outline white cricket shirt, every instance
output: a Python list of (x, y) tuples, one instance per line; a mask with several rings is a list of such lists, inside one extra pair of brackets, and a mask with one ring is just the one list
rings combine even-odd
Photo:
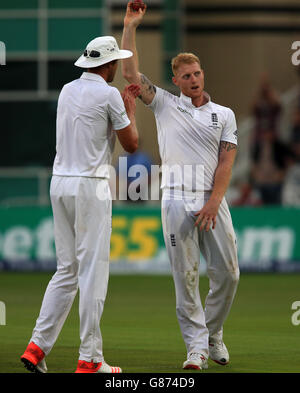
[(109, 172), (107, 166), (111, 164), (112, 155), (114, 148), (116, 135), (112, 130), (119, 130), (126, 127), (130, 124), (120, 92), (116, 88), (109, 86), (105, 80), (99, 75), (87, 72), (84, 72), (80, 78), (69, 83), (64, 86), (60, 94), (58, 101), (56, 131), (56, 155), (53, 168), (53, 174), (63, 176), (79, 176), (109, 178)]
[(219, 149), (220, 141), (226, 141), (237, 145), (237, 127), (234, 113), (231, 109), (211, 102), (210, 97), (205, 93), (208, 100), (206, 104), (200, 107), (195, 107), (190, 98), (182, 94), (178, 97), (158, 87), (155, 96), (149, 107), (154, 111), (157, 126), (159, 150), (162, 162), (162, 181), (161, 188), (177, 188), (188, 191), (211, 191), (213, 186), (214, 174), (218, 164)]

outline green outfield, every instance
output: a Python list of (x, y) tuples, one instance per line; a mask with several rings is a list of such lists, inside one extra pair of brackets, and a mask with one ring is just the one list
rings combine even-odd
[[(175, 313), (175, 302), (173, 282), (171, 276), (123, 276), (111, 275), (107, 299), (101, 323), (104, 345), (104, 353), (107, 362), (122, 367), (124, 372), (133, 373), (177, 373), (186, 372), (180, 368), (186, 355)], [(236, 298), (230, 315), (224, 327), (224, 340), (230, 352), (231, 362), (226, 366), (220, 366), (209, 360), (209, 368), (202, 373), (300, 372), (300, 325), (293, 325), (291, 320), (293, 311), (291, 308), (294, 301), (300, 301), (300, 275), (242, 274)], [(6, 305), (6, 325), (0, 326), (0, 373), (27, 373), (19, 359), (30, 337), (35, 320), (38, 314), (43, 294), (51, 274), (45, 273), (0, 273), (0, 300)], [(78, 357), (79, 335), (78, 296), (59, 338), (47, 360), (49, 372), (62, 373), (72, 373), (76, 367)], [(201, 295), (204, 301), (208, 286), (206, 277), (200, 277)]]

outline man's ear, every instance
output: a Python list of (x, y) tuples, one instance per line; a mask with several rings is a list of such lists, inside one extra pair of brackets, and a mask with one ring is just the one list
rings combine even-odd
[(173, 84), (177, 86), (178, 86), (178, 83), (175, 75), (174, 77), (173, 75), (172, 80)]
[(106, 68), (110, 68), (113, 67), (116, 61), (112, 61), (110, 62), (109, 62), (105, 64)]

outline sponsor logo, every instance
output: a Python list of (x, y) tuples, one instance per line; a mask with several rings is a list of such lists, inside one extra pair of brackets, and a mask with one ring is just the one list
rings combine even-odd
[(179, 106), (177, 106), (177, 109), (181, 112), (185, 114), (188, 114), (192, 119), (193, 117), (193, 115), (191, 113), (184, 109)]
[(268, 268), (272, 265), (272, 260), (288, 261), (292, 258), (295, 241), (295, 233), (291, 228), (285, 227), (274, 228), (270, 227), (264, 227), (258, 228), (252, 227), (248, 227), (242, 232), (236, 231), (238, 239), (238, 244), (240, 265), (245, 268), (248, 266), (253, 266), (254, 263), (261, 268)]

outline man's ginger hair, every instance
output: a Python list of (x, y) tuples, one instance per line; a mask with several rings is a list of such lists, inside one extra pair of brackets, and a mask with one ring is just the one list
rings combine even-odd
[(180, 53), (175, 57), (173, 58), (171, 63), (172, 67), (173, 74), (175, 75), (179, 67), (183, 64), (192, 64), (196, 62), (198, 63), (201, 68), (201, 63), (199, 58), (195, 55), (192, 53)]

